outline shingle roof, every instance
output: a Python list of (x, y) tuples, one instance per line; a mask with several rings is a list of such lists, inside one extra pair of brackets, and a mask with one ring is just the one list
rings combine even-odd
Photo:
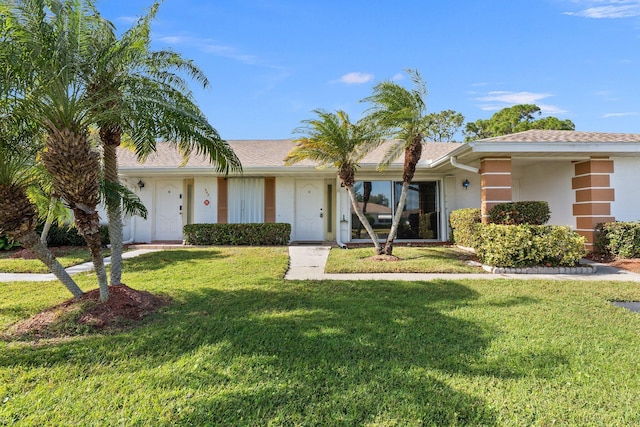
[(584, 143), (640, 142), (640, 134), (617, 133), (595, 132), (589, 132), (562, 130), (530, 130), (522, 132), (480, 140), (483, 142), (529, 142), (533, 143), (537, 142)]
[[(292, 140), (232, 140), (228, 142), (240, 160), (245, 171), (254, 168), (284, 167), (284, 159), (295, 144)], [(165, 169), (170, 168), (178, 168), (182, 162), (182, 158), (172, 145), (167, 143), (158, 143), (156, 152), (150, 155), (143, 164), (139, 163), (134, 153), (121, 147), (118, 152), (118, 161), (120, 169), (149, 168)], [(461, 145), (457, 143), (428, 142), (423, 145), (422, 162), (426, 162), (440, 158)], [(362, 161), (360, 165), (377, 165), (382, 159), (386, 149), (384, 145), (370, 152)], [(208, 168), (211, 164), (202, 156), (192, 155), (184, 168)], [(309, 161), (303, 161), (295, 165), (299, 166), (315, 167), (316, 163)], [(402, 155), (394, 164), (402, 164), (404, 160)]]

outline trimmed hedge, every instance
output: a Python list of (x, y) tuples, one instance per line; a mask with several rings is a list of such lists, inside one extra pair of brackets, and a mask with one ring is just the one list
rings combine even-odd
[(452, 231), (451, 235), (451, 239), (455, 244), (466, 247), (474, 247), (475, 236), (474, 233), (474, 226), (481, 222), (481, 210), (476, 208), (457, 209), (450, 213), (449, 220)]
[(192, 245), (240, 245), (263, 246), (279, 246), (286, 245), (290, 242), (291, 229), (291, 225), (287, 223), (251, 223), (247, 224), (190, 224), (183, 227), (185, 243)]
[(550, 211), (548, 202), (544, 201), (521, 201), (517, 202), (511, 202), (496, 204), (488, 213), (488, 222), (493, 224), (512, 225), (528, 224), (531, 225), (544, 225), (550, 218)]
[(543, 225), (518, 225), (478, 224), (475, 228), (478, 235), (478, 240), (475, 249), (478, 256), (482, 263), (498, 267), (575, 266), (585, 253), (585, 238), (568, 227)]
[(595, 247), (598, 251), (622, 258), (640, 258), (640, 222), (609, 222), (596, 225), (596, 236)]

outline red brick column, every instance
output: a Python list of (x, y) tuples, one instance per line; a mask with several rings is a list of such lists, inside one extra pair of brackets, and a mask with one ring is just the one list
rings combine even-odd
[(486, 223), (488, 218), (488, 213), (491, 208), (497, 204), (512, 201), (512, 195), (511, 158), (488, 158), (482, 160), (480, 169), (481, 179), (481, 205), (482, 221)]
[(572, 187), (575, 191), (575, 202), (573, 206), (573, 214), (576, 219), (576, 231), (587, 239), (586, 248), (593, 251), (594, 235), (594, 228), (598, 223), (616, 220), (611, 214), (610, 202), (615, 200), (614, 189), (610, 187), (610, 175), (614, 170), (614, 161), (606, 159), (592, 159), (575, 163), (575, 173), (572, 179)]

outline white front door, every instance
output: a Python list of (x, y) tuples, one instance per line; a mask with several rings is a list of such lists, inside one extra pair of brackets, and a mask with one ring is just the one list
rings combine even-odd
[(324, 240), (324, 214), (323, 209), (324, 203), (323, 180), (296, 180), (296, 197), (295, 240), (310, 241), (319, 241)]
[(158, 181), (156, 186), (155, 233), (155, 240), (182, 240), (183, 236), (182, 231), (182, 180), (175, 180), (173, 181)]

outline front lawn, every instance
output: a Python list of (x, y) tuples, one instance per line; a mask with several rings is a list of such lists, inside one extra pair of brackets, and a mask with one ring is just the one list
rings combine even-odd
[[(639, 375), (640, 315), (608, 304), (610, 299), (640, 300), (639, 283), (568, 282), (533, 280), (440, 280), (428, 282), (356, 281), (284, 281), (282, 277), (287, 267), (287, 249), (249, 247), (162, 251), (126, 260), (124, 279), (130, 287), (170, 296), (173, 303), (147, 319), (141, 326), (121, 332), (95, 333), (38, 341), (7, 339), (0, 342), (0, 424), (13, 425), (516, 425), (640, 425)], [(0, 283), (0, 328), (28, 317), (69, 297), (59, 283), (24, 283)], [(86, 274), (76, 276), (84, 289), (95, 286), (95, 276)]]
[[(0, 273), (49, 273), (48, 268), (39, 260), (34, 257), (30, 252), (21, 249), (9, 251), (0, 251)], [(72, 266), (86, 262), (91, 261), (91, 254), (87, 247), (55, 247), (50, 249), (62, 266), (66, 268)], [(26, 253), (30, 259), (25, 259), (19, 255)], [(109, 256), (109, 250), (103, 250), (104, 256)]]
[(370, 259), (375, 253), (374, 247), (358, 248), (346, 250), (333, 248), (330, 253), (325, 270), (326, 273), (485, 273), (481, 268), (467, 265), (467, 261), (472, 260), (473, 255), (454, 247), (446, 247), (435, 246), (431, 247), (395, 247), (393, 253), (401, 261), (382, 261)]

